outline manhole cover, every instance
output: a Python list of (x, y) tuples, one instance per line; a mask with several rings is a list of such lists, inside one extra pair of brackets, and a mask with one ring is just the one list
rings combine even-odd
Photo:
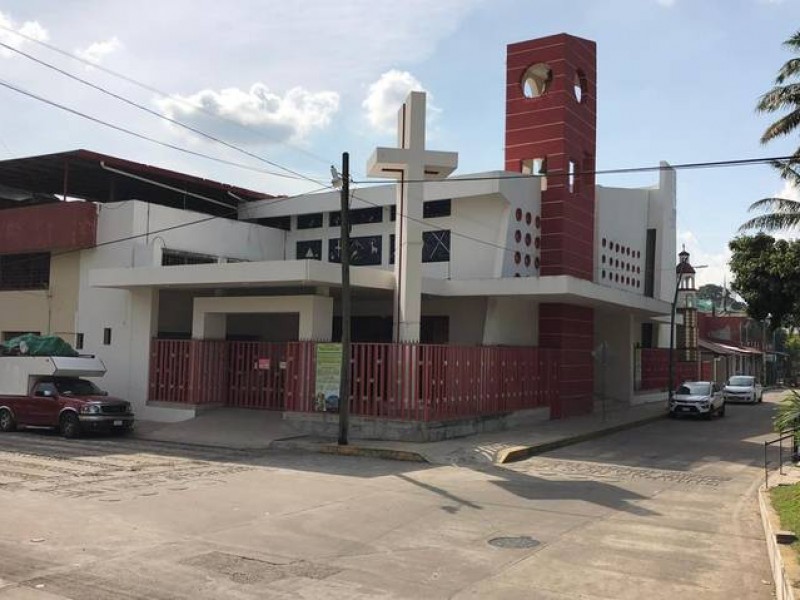
[(529, 536), (509, 536), (507, 537), (499, 537), (488, 540), (488, 543), (494, 547), (510, 549), (522, 549), (533, 548), (541, 544), (539, 541)]

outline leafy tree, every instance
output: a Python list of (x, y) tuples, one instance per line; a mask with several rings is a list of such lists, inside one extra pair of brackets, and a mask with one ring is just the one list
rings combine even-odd
[(743, 236), (736, 238), (729, 243), (732, 254), (729, 265), (734, 276), (732, 287), (746, 302), (748, 315), (757, 320), (763, 320), (769, 317), (772, 330), (782, 326), (800, 326), (800, 241), (776, 240), (772, 237), (761, 232), (755, 236)]
[[(794, 133), (800, 125), (800, 30), (784, 42), (784, 46), (795, 55), (783, 65), (775, 79), (775, 86), (762, 96), (757, 106), (758, 112), (771, 113), (786, 113), (768, 127), (761, 137), (762, 144), (766, 144), (776, 139)], [(771, 231), (792, 229), (800, 226), (800, 201), (774, 197), (761, 199), (750, 206), (751, 211), (766, 211), (761, 215), (750, 219), (741, 226), (740, 231), (756, 229)], [(800, 146), (789, 159), (774, 161), (773, 165), (779, 172), (782, 178), (800, 187)]]
[(800, 394), (795, 390), (791, 390), (781, 401), (778, 407), (776, 416), (773, 421), (774, 426), (776, 431), (784, 431), (792, 428), (800, 423)]
[(710, 300), (716, 305), (721, 305), (723, 302), (724, 294), (724, 290), (721, 286), (714, 284), (705, 284), (700, 287), (697, 292), (697, 297), (703, 299)]

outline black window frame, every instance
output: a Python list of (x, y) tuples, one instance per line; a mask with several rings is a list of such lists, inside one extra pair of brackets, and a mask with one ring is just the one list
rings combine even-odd
[(45, 290), (50, 288), (51, 253), (47, 252), (42, 253), (32, 253), (0, 255), (0, 291), (33, 290)]
[(299, 230), (315, 229), (323, 227), (323, 212), (318, 212), (316, 213), (297, 214), (296, 221), (296, 228)]
[[(322, 239), (316, 239), (314, 240), (297, 240), (295, 247), (295, 258), (298, 260), (322, 260)], [(311, 249), (314, 254), (314, 257), (310, 259), (304, 255), (307, 253), (307, 249)], [(302, 246), (303, 250), (300, 250)]]

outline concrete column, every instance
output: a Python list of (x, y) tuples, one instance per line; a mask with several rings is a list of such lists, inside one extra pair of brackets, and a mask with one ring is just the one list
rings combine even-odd
[(483, 344), (490, 345), (536, 346), (538, 342), (538, 305), (533, 301), (525, 298), (503, 297), (488, 298), (484, 325)]
[(142, 413), (148, 397), (151, 342), (158, 332), (159, 293), (157, 289), (149, 288), (133, 288), (130, 293), (130, 345), (127, 353), (127, 363), (129, 367), (129, 373), (128, 390), (126, 399), (134, 404), (134, 408)]

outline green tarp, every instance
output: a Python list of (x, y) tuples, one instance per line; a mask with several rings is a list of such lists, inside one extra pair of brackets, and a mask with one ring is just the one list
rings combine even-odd
[(77, 357), (79, 354), (66, 342), (58, 336), (39, 336), (31, 334), (26, 334), (11, 339), (1, 344), (3, 354), (38, 356), (50, 356)]

